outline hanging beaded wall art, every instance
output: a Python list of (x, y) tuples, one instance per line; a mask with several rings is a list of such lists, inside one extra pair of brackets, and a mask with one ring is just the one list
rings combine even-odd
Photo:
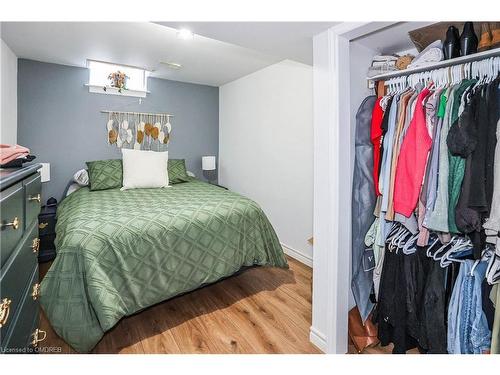
[(169, 114), (163, 114), (145, 113), (104, 111), (108, 113), (107, 130), (107, 142), (111, 145), (115, 145), (119, 148), (126, 148), (140, 150), (166, 151), (171, 138), (172, 126), (170, 121), (173, 116)]

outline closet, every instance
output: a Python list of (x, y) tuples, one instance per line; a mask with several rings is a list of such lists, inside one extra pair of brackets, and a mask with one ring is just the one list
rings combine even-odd
[[(351, 80), (351, 111), (359, 103), (355, 114), (353, 183), (352, 190), (352, 284), (353, 298), (363, 321), (369, 320), (376, 324), (381, 345), (393, 344), (393, 353), (403, 353), (416, 347), (422, 353), (473, 354), (500, 353), (500, 316), (495, 306), (500, 303), (500, 175), (500, 48), (446, 60), (427, 63), (423, 66), (369, 75), (370, 93), (360, 100), (361, 88), (353, 88), (360, 82), (359, 78)], [(361, 53), (370, 54), (370, 46), (381, 40), (386, 29), (351, 42), (351, 63), (358, 64)], [(391, 49), (376, 53), (405, 55), (408, 51)], [(413, 26), (407, 23), (402, 28)]]

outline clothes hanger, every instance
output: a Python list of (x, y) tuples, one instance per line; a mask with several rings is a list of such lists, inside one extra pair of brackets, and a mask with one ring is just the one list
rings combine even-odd
[(492, 285), (500, 282), (500, 256), (495, 253), (494, 253), (491, 258), (488, 265), (486, 272), (486, 279), (489, 284)]
[(446, 81), (445, 79), (446, 69), (442, 68), (441, 70), (440, 68), (436, 75), (436, 79), (440, 88), (443, 89), (446, 87)]
[(489, 72), (488, 83), (491, 83), (493, 79), (494, 73), (494, 62), (493, 58), (490, 58), (488, 66), (489, 68)]
[(411, 234), (405, 226), (399, 223), (398, 223), (394, 226), (397, 226), (397, 230), (391, 235), (393, 236), (388, 236), (387, 240), (389, 249), (393, 252), (395, 249), (397, 254), (398, 250), (403, 248), (406, 242), (406, 240)]
[(397, 249), (397, 242), (399, 241), (399, 237), (401, 236), (404, 231), (404, 228), (399, 224), (395, 224), (391, 230), (391, 232), (385, 241), (389, 244), (388, 245), (389, 250), (393, 251)]
[(427, 249), (426, 253), (427, 257), (432, 257), (431, 252), (430, 252), (433, 247), (439, 242), (439, 238), (437, 235), (434, 241)]
[(399, 229), (399, 227), (398, 222), (391, 227), (391, 228), (386, 238), (386, 242), (388, 242), (390, 237), (394, 235)]
[(434, 253), (432, 257), (435, 261), (441, 260), (442, 257), (438, 257), (438, 254), (443, 253), (441, 252), (445, 251), (448, 246), (453, 246), (455, 242), (453, 241), (457, 241), (457, 237), (455, 236), (453, 236), (451, 240), (447, 243), (443, 245), (435, 252)]
[(402, 91), (402, 77), (398, 78), (397, 79), (396, 81), (397, 93), (401, 93)]
[(388, 88), (385, 95), (381, 98), (380, 102), (380, 106), (384, 109), (384, 112), (387, 108), (387, 105), (390, 98), (392, 97), (391, 92), (390, 80), (389, 80), (386, 85)]
[(500, 257), (493, 249), (491, 252), (491, 257), (490, 257), (486, 271), (486, 278), (488, 283), (491, 284), (500, 281)]
[(456, 258), (452, 258), (451, 255), (460, 252), (464, 250), (470, 250), (468, 255), (472, 254), (472, 248), (473, 250), (472, 242), (467, 238), (463, 237), (459, 237), (455, 243), (441, 258), (440, 263), (441, 267), (445, 268), (446, 267), (453, 262), (463, 263), (466, 259)]
[(397, 248), (400, 249), (404, 249), (404, 247), (409, 239), (410, 239), (412, 235), (404, 226), (403, 228), (405, 229), (403, 233), (399, 238), (397, 242)]
[(489, 262), (489, 260), (493, 257), (494, 253), (488, 248), (490, 247), (486, 247), (482, 252), (481, 257), (480, 259), (477, 259), (471, 267), (470, 276), (473, 276), (473, 273), (475, 269), (480, 263), (480, 262), (488, 260), (488, 264)]
[(417, 249), (416, 242), (418, 238), (419, 234), (417, 233), (409, 238), (404, 245), (402, 250), (404, 254), (409, 255), (415, 253)]
[(451, 259), (449, 257), (451, 254), (457, 251), (462, 249), (463, 243), (461, 239), (462, 238), (455, 238), (455, 237), (447, 244), (451, 246), (450, 247), (440, 258), (436, 258), (436, 254), (438, 253), (440, 249), (434, 253), (434, 257), (433, 255), (434, 260), (440, 260), (441, 263), (441, 267), (444, 267), (451, 263)]
[(497, 64), (497, 59), (493, 58), (491, 58), (490, 67), (490, 82), (493, 82), (495, 79), (498, 73)]

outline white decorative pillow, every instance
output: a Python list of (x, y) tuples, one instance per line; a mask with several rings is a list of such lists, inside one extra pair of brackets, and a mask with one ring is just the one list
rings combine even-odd
[(125, 190), (139, 188), (160, 188), (167, 187), (169, 183), (167, 166), (168, 160), (168, 152), (164, 152), (146, 151), (130, 149), (122, 149), (123, 167), (123, 186), (120, 190)]
[(77, 182), (76, 184), (75, 182), (70, 184), (66, 192), (66, 197), (70, 195), (72, 193), (80, 189), (83, 186), (80, 186)]
[(74, 174), (73, 179), (78, 185), (84, 187), (84, 186), (88, 186), (89, 182), (89, 178), (88, 171), (85, 169), (81, 169)]

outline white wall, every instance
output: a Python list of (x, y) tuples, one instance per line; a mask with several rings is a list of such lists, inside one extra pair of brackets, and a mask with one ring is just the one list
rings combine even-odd
[(308, 264), (312, 264), (312, 246), (306, 241), (312, 236), (313, 194), (313, 162), (312, 67), (307, 65), (285, 60), (220, 87), (219, 98), (219, 183), (256, 201), (264, 210), (275, 229), (286, 252)]
[(0, 143), (5, 144), (17, 144), (17, 71), (18, 67), (17, 62), (17, 57), (10, 49), (1, 38), (0, 40), (1, 44), (0, 49), (0, 126)]

